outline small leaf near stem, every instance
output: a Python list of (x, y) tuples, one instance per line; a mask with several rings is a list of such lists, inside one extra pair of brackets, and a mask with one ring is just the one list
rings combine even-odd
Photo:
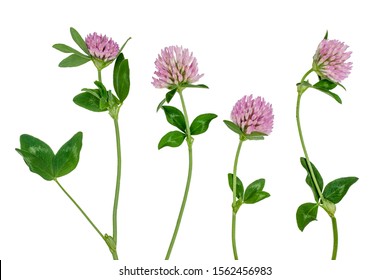
[(185, 133), (186, 131), (186, 123), (185, 118), (182, 112), (178, 109), (172, 106), (162, 106), (162, 108), (164, 111), (166, 118), (168, 122), (169, 123), (174, 126), (181, 130), (181, 131)]
[(239, 126), (238, 126), (234, 123), (228, 120), (224, 120), (223, 122), (224, 122), (226, 126), (234, 132), (241, 136), (242, 134), (243, 136), (243, 133), (240, 128)]
[[(306, 182), (312, 190), (314, 197), (315, 201), (318, 202), (320, 197), (320, 195), (318, 192), (313, 179), (312, 176), (312, 175), (308, 166), (306, 158), (302, 157), (300, 159), (301, 164), (307, 172), (306, 181)], [(322, 193), (323, 185), (323, 179), (321, 175), (314, 164), (311, 162), (313, 173), (317, 181), (319, 188), (321, 191)]]
[(352, 185), (358, 181), (358, 177), (343, 177), (345, 178), (340, 178), (328, 183), (324, 190), (323, 194), (325, 198), (336, 204), (339, 203), (346, 194), (349, 189)]
[(186, 137), (187, 136), (183, 133), (179, 131), (172, 131), (170, 132), (169, 132), (162, 137), (158, 144), (158, 149), (160, 149), (164, 147), (179, 147), (184, 141)]
[(113, 81), (115, 91), (120, 101), (123, 102), (127, 97), (129, 93), (130, 87), (130, 71), (129, 64), (127, 59), (124, 59), (124, 55), (121, 53), (117, 58), (115, 62), (114, 68)]
[(302, 232), (306, 226), (311, 222), (316, 220), (317, 216), (318, 208), (319, 205), (315, 203), (304, 203), (298, 207), (296, 214), (296, 219), (298, 227)]
[(203, 114), (196, 117), (191, 124), (190, 128), (191, 134), (192, 135), (198, 135), (204, 133), (208, 130), (210, 122), (218, 116), (215, 114), (207, 113), (209, 114)]
[[(236, 176), (236, 196), (238, 200), (243, 199), (244, 189), (243, 183), (242, 182), (238, 176)], [(234, 177), (232, 173), (229, 173), (228, 176), (228, 183), (231, 190), (233, 191), (233, 177)]]
[(108, 110), (107, 108), (101, 109), (100, 106), (100, 99), (89, 93), (85, 92), (77, 95), (73, 98), (73, 102), (77, 105), (88, 110), (95, 112), (103, 112)]
[(258, 202), (270, 196), (270, 194), (264, 191), (263, 190), (265, 183), (265, 179), (258, 179), (260, 180), (256, 180), (249, 185), (248, 186), (245, 191), (244, 198), (244, 203), (249, 204), (253, 204)]

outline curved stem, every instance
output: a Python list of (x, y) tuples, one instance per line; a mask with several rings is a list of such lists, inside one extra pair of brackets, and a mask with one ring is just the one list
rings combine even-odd
[(192, 138), (191, 136), (189, 123), (188, 116), (184, 100), (181, 89), (178, 89), (178, 91), (180, 98), (182, 106), (185, 119), (187, 139), (186, 139), (188, 147), (189, 162), (187, 180), (184, 194), (181, 206), (177, 220), (176, 224), (171, 240), (168, 250), (166, 254), (165, 260), (169, 260), (175, 241), (179, 230), (186, 203), (189, 191), (191, 181), (192, 173), (193, 156), (192, 151)]
[[(297, 124), (300, 140), (304, 153), (309, 171), (314, 183), (315, 187), (320, 198), (323, 203), (324, 201), (324, 197), (318, 183), (312, 167), (306, 147), (304, 142), (302, 130), (300, 122), (300, 103), (302, 95), (306, 91), (308, 87), (302, 86), (301, 88), (298, 84), (298, 93), (296, 109), (296, 116)], [(334, 242), (333, 245), (332, 260), (335, 260), (337, 255), (338, 241), (338, 236), (337, 223), (336, 218), (332, 215), (330, 215), (332, 221), (333, 235)], [(302, 83), (310, 73), (315, 70), (311, 69), (304, 74), (303, 78), (302, 76), (301, 83)]]
[(232, 245), (234, 257), (235, 260), (238, 260), (238, 256), (236, 242), (236, 216), (238, 209), (236, 206), (237, 201), (236, 198), (237, 189), (236, 191), (237, 181), (237, 169), (239, 156), (242, 145), (242, 144), (244, 140), (240, 139), (236, 153), (233, 170), (233, 193), (232, 214)]
[(301, 80), (301, 83), (305, 80), (310, 73), (314, 71), (312, 68), (306, 72), (303, 76)]
[(332, 216), (331, 218), (332, 222), (333, 234), (333, 245), (332, 260), (336, 260), (338, 247), (338, 235), (337, 222), (336, 217)]
[[(304, 142), (302, 130), (300, 122), (300, 104), (301, 98), (306, 89), (302, 89), (304, 90), (298, 90), (298, 94), (296, 106), (296, 118), (297, 124), (300, 140), (305, 157), (307, 162), (308, 168), (309, 170), (315, 186), (320, 197), (323, 202), (324, 197), (323, 196), (315, 175), (309, 157), (308, 153), (306, 149), (305, 142)], [(309, 74), (314, 70), (309, 70), (303, 77), (301, 81), (302, 82), (306, 78), (308, 74)]]
[(54, 179), (54, 180), (61, 189), (66, 195), (74, 204), (79, 210), (82, 214), (92, 226), (100, 236), (103, 240), (105, 240), (103, 235), (100, 231), (95, 225), (92, 221), (82, 209), (70, 195), (62, 186), (57, 179)]
[(121, 151), (120, 136), (118, 118), (114, 118), (115, 132), (116, 137), (117, 157), (117, 170), (116, 185), (114, 202), (113, 211), (113, 239), (116, 245), (117, 243), (117, 216), (118, 204), (120, 188), (121, 174)]

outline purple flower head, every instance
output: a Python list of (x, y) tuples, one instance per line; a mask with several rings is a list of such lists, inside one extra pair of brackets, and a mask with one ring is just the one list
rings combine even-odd
[(115, 59), (119, 52), (119, 47), (117, 43), (110, 38), (109, 40), (107, 36), (99, 35), (95, 32), (92, 34), (90, 34), (86, 36), (85, 42), (90, 53), (94, 58), (101, 60), (105, 62), (110, 61)]
[(250, 134), (253, 132), (260, 132), (268, 135), (272, 132), (273, 124), (273, 118), (274, 120), (272, 105), (264, 100), (264, 98), (260, 97), (253, 99), (251, 94), (250, 96), (244, 96), (243, 98), (236, 102), (231, 113), (231, 118), (234, 123), (246, 134)]
[(157, 88), (168, 88), (171, 86), (178, 86), (184, 84), (190, 84), (198, 81), (204, 74), (198, 75), (198, 67), (197, 60), (189, 50), (185, 48), (176, 46), (171, 46), (163, 49), (159, 55), (155, 62), (156, 69), (157, 69), (154, 73), (158, 78), (153, 77), (152, 84)]
[(352, 68), (352, 62), (346, 62), (346, 60), (350, 58), (352, 52), (345, 52), (348, 46), (341, 42), (337, 40), (331, 40), (323, 39), (320, 43), (315, 54), (313, 58), (313, 69), (320, 77), (328, 79), (334, 82), (339, 83), (343, 80), (348, 77)]

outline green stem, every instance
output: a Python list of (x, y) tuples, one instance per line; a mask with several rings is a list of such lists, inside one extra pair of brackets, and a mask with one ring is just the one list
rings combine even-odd
[(235, 260), (238, 260), (238, 256), (236, 244), (236, 214), (233, 210), (232, 217), (232, 245), (234, 257)]
[(116, 251), (112, 251), (106, 242), (106, 240), (104, 236), (101, 232), (97, 227), (82, 209), (70, 195), (62, 186), (57, 179), (54, 179), (54, 180), (61, 189), (66, 195), (74, 204), (79, 210), (82, 214), (96, 231), (104, 241), (109, 248), (114, 260), (118, 260), (118, 257)]
[(119, 130), (118, 117), (114, 118), (115, 132), (116, 137), (117, 157), (117, 170), (116, 185), (114, 202), (113, 211), (113, 239), (116, 245), (117, 243), (117, 216), (118, 204), (120, 188), (121, 174), (121, 153), (120, 134)]
[(74, 204), (79, 210), (82, 214), (92, 226), (100, 236), (104, 240), (105, 240), (103, 235), (100, 231), (91, 220), (87, 215), (82, 209), (70, 195), (62, 186), (57, 179), (53, 179), (66, 195)]
[(310, 73), (314, 71), (315, 70), (311, 69), (307, 71), (304, 75), (301, 80), (301, 83), (305, 80)]
[[(316, 189), (319, 195), (322, 202), (326, 201), (325, 200), (314, 173), (312, 165), (304, 142), (302, 130), (300, 122), (300, 104), (301, 98), (303, 94), (307, 89), (307, 87), (300, 87), (298, 84), (298, 93), (296, 109), (296, 116), (297, 124), (300, 140), (305, 157), (307, 162), (308, 168), (314, 183)], [(333, 245), (332, 260), (335, 260), (337, 255), (338, 241), (337, 221), (333, 214), (331, 215), (328, 213), (331, 217), (333, 230), (333, 237), (334, 241)], [(310, 73), (315, 70), (311, 69), (304, 74), (303, 78), (302, 76), (301, 83), (302, 83)]]
[(236, 193), (237, 175), (237, 169), (239, 156), (243, 141), (243, 140), (240, 139), (238, 147), (236, 152), (234, 164), (233, 171), (233, 206), (235, 206), (236, 202)]
[(102, 79), (101, 70), (98, 69), (97, 72), (98, 70), (98, 78), (99, 82), (102, 82)]
[(242, 144), (244, 140), (240, 139), (236, 153), (233, 170), (233, 193), (232, 214), (232, 245), (234, 257), (235, 260), (238, 260), (238, 256), (236, 244), (236, 215), (238, 210), (236, 207), (237, 200), (236, 199), (237, 174), (237, 170), (239, 155), (241, 150)]
[[(114, 120), (115, 132), (116, 139), (117, 157), (117, 171), (116, 184), (114, 202), (112, 218), (113, 228), (113, 236), (112, 238), (115, 244), (115, 248), (111, 248), (110, 250), (112, 254), (114, 260), (118, 260), (118, 255), (116, 250), (117, 242), (117, 216), (119, 196), (120, 189), (121, 171), (121, 153), (120, 136), (118, 119), (119, 111), (120, 107), (113, 113), (115, 114), (110, 114)], [(98, 73), (98, 79), (101, 83), (102, 81), (101, 69), (97, 69)]]
[(337, 255), (338, 243), (338, 235), (337, 222), (336, 217), (332, 216), (331, 218), (332, 222), (333, 234), (333, 245), (332, 260), (336, 260)]
[(178, 91), (180, 98), (182, 106), (185, 119), (187, 137), (186, 142), (187, 140), (188, 150), (189, 160), (187, 180), (184, 194), (181, 206), (177, 220), (176, 224), (171, 240), (168, 250), (166, 254), (165, 260), (169, 260), (175, 241), (179, 230), (186, 203), (189, 191), (192, 174), (193, 155), (192, 152), (192, 140), (189, 123), (188, 116), (184, 100), (181, 89), (178, 89)]
[[(304, 92), (305, 92), (307, 88), (300, 90), (300, 88), (298, 85), (298, 94), (296, 108), (296, 118), (297, 124), (300, 140), (305, 157), (307, 162), (308, 168), (310, 172), (312, 178), (317, 191), (322, 201), (323, 201), (324, 197), (323, 198), (322, 192), (317, 181), (317, 179), (314, 173), (305, 144), (303, 137), (302, 128), (301, 129), (300, 118), (300, 104), (301, 98)], [(304, 80), (313, 70), (312, 69), (307, 72), (306, 73), (301, 80), (302, 83)]]

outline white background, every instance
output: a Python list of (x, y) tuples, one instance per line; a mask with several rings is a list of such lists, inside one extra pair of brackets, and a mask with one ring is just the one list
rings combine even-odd
[[(273, 266), (272, 279), (322, 279), (361, 276), (386, 279), (389, 247), (388, 183), (389, 161), (388, 105), (389, 19), (385, 1), (89, 1), (39, 1), (5, 1), (1, 6), (1, 105), (0, 186), (0, 258), (5, 279), (118, 279), (118, 269), (126, 265), (130, 267), (195, 267), (210, 269), (215, 266)], [(133, 38), (123, 51), (131, 66), (131, 92), (120, 113), (123, 160), (122, 187), (119, 208), (118, 262), (113, 262), (105, 244), (56, 185), (30, 172), (14, 148), (19, 147), (19, 134), (28, 133), (46, 141), (55, 151), (77, 131), (83, 131), (84, 136), (80, 162), (76, 170), (60, 180), (103, 232), (111, 234), (111, 215), (115, 181), (116, 159), (113, 121), (106, 113), (92, 113), (73, 104), (72, 99), (84, 87), (91, 87), (98, 74), (91, 63), (72, 69), (62, 69), (56, 66), (66, 56), (51, 47), (55, 42), (77, 47), (68, 33), (72, 25), (84, 36), (94, 31), (109, 35), (121, 45), (129, 35)], [(344, 84), (348, 90), (337, 89), (344, 103), (340, 105), (326, 95), (312, 90), (304, 94), (301, 110), (303, 130), (309, 154), (327, 182), (339, 177), (356, 176), (360, 178), (338, 206), (336, 214), (339, 225), (339, 249), (337, 262), (330, 262), (332, 242), (331, 220), (323, 211), (319, 211), (318, 220), (309, 225), (302, 234), (296, 226), (295, 213), (299, 204), (313, 200), (311, 191), (304, 181), (306, 175), (298, 160), (302, 153), (295, 122), (296, 83), (311, 66), (311, 59), (326, 30), (331, 38), (346, 42), (352, 51), (353, 71)], [(162, 135), (174, 128), (166, 122), (163, 112), (155, 113), (156, 107), (167, 91), (151, 86), (155, 60), (162, 47), (179, 44), (190, 49), (198, 59), (200, 73), (206, 74), (200, 81), (211, 89), (187, 89), (184, 93), (190, 118), (208, 112), (219, 114), (207, 133), (194, 138), (194, 171), (189, 198), (179, 234), (169, 262), (163, 261), (180, 206), (187, 173), (187, 147), (156, 149)], [(230, 239), (231, 213), (231, 193), (227, 185), (226, 173), (231, 172), (238, 139), (221, 121), (229, 118), (234, 103), (245, 94), (260, 95), (273, 104), (275, 117), (274, 132), (263, 141), (246, 141), (243, 146), (237, 173), (246, 185), (260, 177), (266, 178), (265, 190), (272, 196), (256, 205), (244, 205), (238, 213), (237, 242), (240, 262), (233, 262)], [(103, 71), (103, 80), (111, 89), (111, 67)], [(176, 96), (171, 104), (181, 107)], [(202, 279), (222, 278), (209, 275)]]

